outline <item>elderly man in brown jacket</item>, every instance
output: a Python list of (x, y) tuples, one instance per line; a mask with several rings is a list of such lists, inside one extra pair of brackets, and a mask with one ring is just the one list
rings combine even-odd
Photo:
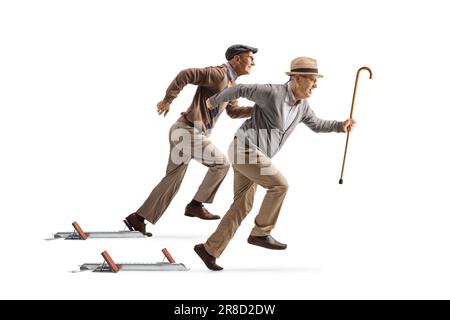
[(148, 236), (152, 236), (151, 232), (146, 232), (145, 220), (155, 224), (165, 212), (173, 198), (178, 191), (191, 159), (194, 159), (208, 167), (208, 171), (192, 200), (186, 207), (185, 212), (186, 216), (209, 220), (220, 219), (220, 217), (212, 214), (204, 207), (202, 203), (211, 203), (230, 166), (226, 158), (218, 148), (207, 138), (224, 109), (231, 118), (246, 118), (250, 116), (252, 107), (239, 107), (236, 99), (210, 110), (205, 103), (208, 98), (228, 87), (234, 86), (237, 78), (242, 75), (249, 74), (254, 64), (253, 54), (257, 52), (257, 48), (238, 44), (228, 48), (225, 54), (227, 62), (219, 66), (202, 68), (194, 68), (183, 70), (179, 73), (168, 87), (164, 99), (157, 104), (157, 113), (166, 115), (169, 111), (172, 102), (187, 84), (198, 85), (197, 90), (190, 106), (181, 116), (170, 129), (169, 139), (170, 145), (170, 154), (165, 176), (153, 190), (147, 199), (139, 209), (125, 218), (124, 222), (131, 231), (139, 231)]

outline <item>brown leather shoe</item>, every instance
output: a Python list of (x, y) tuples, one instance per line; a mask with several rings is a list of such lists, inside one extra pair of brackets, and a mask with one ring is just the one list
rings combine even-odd
[(201, 207), (195, 207), (188, 204), (185, 209), (185, 216), (193, 217), (197, 217), (204, 220), (213, 220), (220, 219), (220, 216), (212, 214), (202, 205)]
[(285, 244), (281, 243), (274, 239), (271, 235), (263, 236), (254, 236), (250, 235), (247, 240), (249, 244), (251, 244), (269, 249), (278, 250), (283, 250), (287, 248), (287, 244)]
[(137, 214), (138, 213), (133, 213), (126, 217), (123, 221), (130, 231), (138, 231), (147, 236), (147, 237), (151, 237), (153, 233), (147, 232), (146, 233), (146, 228), (145, 219)]
[(210, 270), (217, 271), (223, 270), (223, 268), (216, 264), (216, 258), (210, 255), (205, 249), (203, 244), (199, 244), (194, 246), (194, 250), (201, 259)]

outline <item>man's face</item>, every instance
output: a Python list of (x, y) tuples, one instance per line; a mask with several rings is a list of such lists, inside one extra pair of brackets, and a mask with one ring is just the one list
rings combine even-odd
[(317, 77), (313, 75), (299, 75), (301, 76), (296, 76), (293, 80), (293, 84), (292, 88), (296, 97), (296, 98), (301, 99), (309, 98), (311, 96), (312, 92), (313, 89), (317, 88)]
[(236, 64), (235, 70), (238, 75), (238, 76), (245, 75), (250, 73), (252, 67), (255, 66), (253, 53), (251, 51), (243, 53), (242, 53), (234, 57)]

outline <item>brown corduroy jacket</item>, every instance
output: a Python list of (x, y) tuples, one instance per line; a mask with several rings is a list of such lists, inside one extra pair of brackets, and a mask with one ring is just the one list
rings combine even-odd
[(192, 102), (190, 106), (186, 111), (181, 113), (181, 119), (193, 125), (194, 124), (200, 122), (204, 132), (213, 128), (222, 112), (226, 109), (228, 115), (232, 118), (246, 118), (250, 116), (253, 107), (239, 107), (237, 100), (224, 103), (212, 110), (207, 109), (206, 100), (215, 94), (230, 86), (234, 86), (235, 82), (230, 81), (227, 74), (227, 68), (225, 64), (220, 66), (201, 68), (193, 68), (182, 70), (171, 83), (167, 89), (164, 101), (171, 103), (178, 95), (183, 88), (188, 84), (192, 84), (198, 86)]

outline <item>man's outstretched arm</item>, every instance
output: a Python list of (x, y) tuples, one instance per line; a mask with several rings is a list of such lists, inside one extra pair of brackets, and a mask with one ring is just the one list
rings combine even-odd
[(223, 90), (219, 93), (209, 98), (207, 102), (208, 109), (213, 109), (217, 107), (223, 103), (238, 99), (239, 98), (245, 98), (249, 100), (253, 101), (258, 104), (262, 104), (267, 103), (267, 99), (269, 98), (272, 91), (271, 85), (267, 84), (262, 85), (256, 84), (240, 84)]
[(157, 104), (157, 109), (159, 116), (164, 112), (164, 116), (169, 112), (171, 103), (178, 95), (187, 84), (198, 85), (203, 86), (207, 86), (220, 80), (221, 75), (218, 71), (213, 68), (207, 67), (209, 68), (192, 68), (183, 70), (180, 72), (178, 74), (170, 84), (166, 91), (164, 99)]
[(315, 132), (346, 132), (354, 126), (356, 122), (349, 119), (345, 121), (325, 120), (317, 117), (312, 109), (308, 106), (306, 107), (305, 114), (303, 117), (302, 122)]

